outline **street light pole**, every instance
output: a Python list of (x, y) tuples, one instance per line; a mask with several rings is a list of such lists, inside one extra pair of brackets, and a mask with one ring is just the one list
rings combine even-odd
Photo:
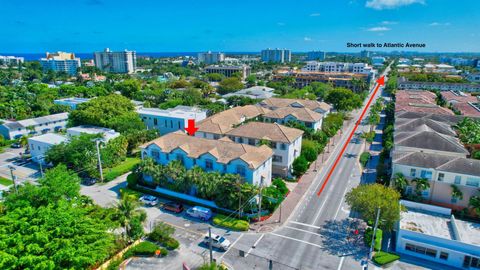
[(99, 172), (100, 174), (100, 179), (102, 183), (103, 181), (103, 173), (101, 159), (99, 145), (102, 140), (98, 138), (94, 140), (96, 143), (97, 156)]
[(368, 259), (369, 258), (371, 261), (373, 252), (374, 246), (375, 238), (378, 225), (379, 218), (380, 214), (380, 209), (378, 206), (377, 211), (376, 219), (372, 236), (372, 239), (370, 247)]
[(212, 243), (211, 228), (211, 227), (208, 228), (209, 234), (209, 246), (210, 260), (210, 264), (214, 263), (213, 262), (213, 258)]
[(263, 178), (261, 178), (260, 185), (259, 202), (259, 207), (258, 211), (259, 209), (258, 216), (258, 222), (262, 221), (261, 220), (261, 210), (262, 198)]
[(8, 167), (10, 170), (11, 176), (13, 183), (15, 192), (18, 193), (18, 191), (16, 183), (16, 177), (13, 172), (17, 169), (16, 168), (10, 165)]

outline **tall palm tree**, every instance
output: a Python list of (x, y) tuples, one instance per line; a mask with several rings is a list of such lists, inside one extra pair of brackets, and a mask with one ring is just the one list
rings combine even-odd
[(417, 194), (418, 195), (420, 196), (423, 191), (429, 188), (430, 188), (430, 184), (428, 179), (424, 178), (416, 178), (412, 180), (416, 185), (415, 189)]
[(393, 182), (396, 189), (402, 194), (404, 193), (406, 188), (408, 185), (408, 181), (405, 176), (401, 173), (396, 173), (394, 177), (394, 182)]
[(139, 204), (135, 197), (134, 197), (130, 195), (126, 194), (121, 197), (121, 198), (119, 202), (117, 203), (116, 208), (118, 212), (119, 212), (121, 217), (120, 222), (123, 227), (124, 227), (125, 235), (125, 239), (128, 240), (128, 238), (130, 227), (130, 223), (132, 219), (136, 214), (136, 210), (139, 205)]

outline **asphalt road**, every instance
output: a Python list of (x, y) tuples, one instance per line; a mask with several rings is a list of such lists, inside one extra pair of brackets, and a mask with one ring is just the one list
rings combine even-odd
[[(226, 261), (237, 269), (269, 269), (271, 259), (272, 269), (361, 269), (361, 260), (366, 257), (367, 251), (363, 244), (363, 240), (354, 233), (355, 229), (361, 229), (365, 225), (352, 217), (349, 209), (344, 200), (345, 194), (354, 187), (359, 185), (361, 180), (361, 169), (358, 162), (358, 157), (364, 149), (364, 143), (357, 144), (346, 141), (361, 113), (361, 110), (352, 113), (353, 120), (343, 132), (343, 135), (339, 142), (335, 142), (334, 154), (326, 161), (326, 165), (314, 181), (285, 224), (271, 233), (243, 236), (227, 254), (219, 258)], [(320, 188), (342, 147), (345, 143), (349, 144), (321, 195), (317, 197), (317, 193)], [(359, 125), (356, 132), (369, 131), (369, 126)], [(239, 256), (240, 251), (247, 252), (247, 257)], [(372, 103), (381, 95), (381, 87)], [(356, 156), (348, 156), (344, 154), (351, 154)]]

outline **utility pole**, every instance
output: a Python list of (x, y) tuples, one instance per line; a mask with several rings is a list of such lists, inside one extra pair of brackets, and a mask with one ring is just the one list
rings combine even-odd
[(39, 156), (37, 159), (39, 165), (41, 176), (42, 178), (44, 175), (42, 163), (43, 158), (44, 160), (44, 156)]
[(369, 254), (368, 258), (369, 258), (371, 261), (373, 252), (375, 239), (378, 224), (380, 213), (380, 209), (378, 206), (377, 211), (376, 219), (372, 236), (372, 239), (370, 247)]
[(209, 246), (210, 260), (210, 264), (214, 263), (213, 262), (213, 258), (212, 243), (211, 229), (210, 225), (208, 229), (209, 233)]
[(98, 138), (94, 140), (96, 143), (97, 156), (99, 172), (100, 174), (100, 179), (102, 183), (103, 181), (103, 173), (101, 159), (99, 145), (102, 140)]
[(15, 192), (18, 193), (16, 182), (16, 177), (13, 172), (17, 169), (16, 168), (10, 165), (7, 167), (9, 168), (11, 173), (11, 177), (13, 182)]
[(259, 198), (259, 207), (258, 212), (259, 210), (258, 215), (258, 222), (262, 221), (261, 220), (261, 211), (262, 197), (263, 181), (263, 177), (261, 177), (260, 187)]

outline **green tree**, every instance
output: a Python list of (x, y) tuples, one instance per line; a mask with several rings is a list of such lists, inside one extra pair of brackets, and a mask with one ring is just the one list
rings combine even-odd
[(411, 181), (414, 183), (415, 183), (415, 190), (417, 195), (420, 196), (424, 190), (426, 190), (430, 188), (430, 184), (428, 179), (424, 178), (416, 178)]
[(463, 198), (463, 193), (456, 185), (452, 184), (451, 186), (452, 190), (451, 194), (452, 198), (455, 198), (457, 200), (462, 200)]
[(475, 211), (477, 215), (480, 215), (480, 196), (471, 196), (469, 200), (469, 206)]
[(244, 88), (244, 86), (240, 79), (236, 77), (229, 77), (231, 78), (226, 78), (221, 81), (220, 80), (218, 92), (221, 94), (225, 94), (237, 91)]
[(374, 221), (377, 213), (377, 208), (380, 208), (380, 221), (379, 226), (384, 229), (388, 230), (392, 230), (397, 222), (400, 218), (401, 207), (399, 203), (400, 193), (394, 189), (378, 184), (373, 184), (369, 185), (361, 185), (353, 189), (346, 194), (346, 202), (349, 204), (353, 211), (359, 212), (363, 218), (368, 221)]
[(140, 214), (138, 210), (139, 204), (135, 197), (130, 196), (126, 195), (123, 195), (118, 203), (117, 202), (116, 209), (121, 214), (120, 222), (124, 229), (124, 234), (125, 240), (130, 241), (138, 239), (139, 235), (141, 236), (142, 233), (138, 233), (138, 227), (135, 225), (138, 225), (138, 217)]
[(134, 97), (141, 89), (141, 85), (139, 81), (134, 79), (129, 79), (121, 82), (119, 82), (114, 85), (114, 89), (115, 91), (119, 91), (123, 96), (130, 98)]
[(292, 165), (293, 169), (293, 174), (298, 177), (299, 176), (303, 175), (308, 169), (308, 164), (309, 166), (308, 160), (303, 155), (299, 155), (294, 161)]
[(359, 95), (352, 92), (351, 90), (343, 88), (336, 88), (329, 92), (325, 100), (327, 102), (333, 105), (334, 108), (339, 111), (350, 111), (357, 108), (360, 108), (362, 104), (362, 100)]
[(218, 82), (224, 79), (226, 77), (222, 74), (216, 73), (210, 73), (206, 75), (207, 79), (210, 81)]
[(396, 173), (394, 177), (394, 187), (402, 194), (404, 193), (406, 188), (408, 185), (408, 181), (402, 173)]

